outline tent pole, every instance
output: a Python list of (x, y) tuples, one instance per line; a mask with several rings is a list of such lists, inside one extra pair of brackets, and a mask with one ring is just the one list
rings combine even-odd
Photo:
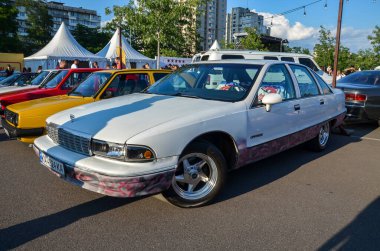
[(119, 30), (118, 34), (119, 32), (118, 36), (119, 34), (118, 40), (119, 38), (119, 54), (121, 62), (121, 66), (123, 61), (123, 60), (122, 56), (123, 58), (122, 51), (122, 45), (121, 30), (121, 26), (119, 26)]

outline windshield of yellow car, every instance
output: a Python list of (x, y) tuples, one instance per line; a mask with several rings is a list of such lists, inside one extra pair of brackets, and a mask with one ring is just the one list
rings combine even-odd
[(96, 72), (94, 73), (93, 73), (87, 78), (68, 95), (73, 96), (77, 96), (90, 97), (95, 95), (103, 86), (108, 80), (111, 76), (113, 74), (106, 72)]

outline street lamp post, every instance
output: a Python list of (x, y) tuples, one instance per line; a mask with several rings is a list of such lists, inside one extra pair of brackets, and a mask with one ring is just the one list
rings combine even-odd
[(342, 19), (343, 5), (344, 1), (342, 0), (340, 0), (339, 7), (338, 20), (336, 38), (336, 42), (334, 58), (333, 78), (332, 85), (334, 89), (336, 86), (336, 81), (338, 64), (339, 54), (340, 45), (341, 27)]

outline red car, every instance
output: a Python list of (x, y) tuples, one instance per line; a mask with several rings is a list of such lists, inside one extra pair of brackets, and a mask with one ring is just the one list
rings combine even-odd
[(0, 95), (0, 108), (1, 106), (0, 114), (3, 115), (6, 108), (9, 105), (25, 101), (47, 97), (67, 94), (71, 90), (82, 81), (87, 78), (87, 76), (93, 72), (98, 71), (103, 69), (81, 68), (76, 69), (63, 69), (58, 72), (52, 79), (45, 84), (36, 89), (26, 90), (16, 93), (5, 95)]

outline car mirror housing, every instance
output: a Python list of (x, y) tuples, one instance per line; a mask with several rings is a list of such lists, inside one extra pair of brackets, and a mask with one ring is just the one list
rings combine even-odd
[(263, 99), (262, 98), (262, 103), (266, 105), (266, 110), (268, 113), (271, 109), (271, 106), (278, 103), (282, 102), (282, 98), (280, 94), (272, 93), (265, 95)]

